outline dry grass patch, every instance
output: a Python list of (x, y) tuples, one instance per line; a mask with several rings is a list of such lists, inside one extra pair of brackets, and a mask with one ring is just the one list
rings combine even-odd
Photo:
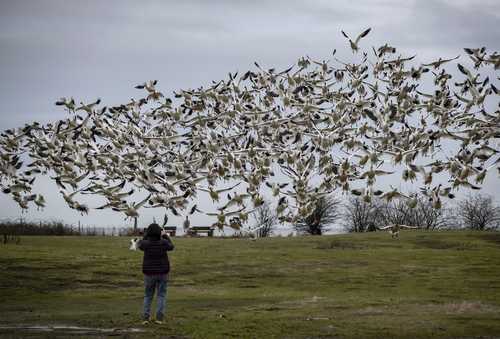
[(494, 305), (486, 304), (482, 302), (476, 301), (463, 301), (458, 303), (447, 303), (442, 305), (441, 304), (439, 308), (447, 314), (461, 314), (468, 313), (466, 314), (474, 313), (472, 314), (483, 313), (487, 313), (500, 312), (500, 307)]

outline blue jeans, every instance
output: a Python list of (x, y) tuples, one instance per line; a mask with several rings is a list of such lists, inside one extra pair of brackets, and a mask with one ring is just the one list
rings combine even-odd
[(148, 321), (150, 318), (150, 312), (154, 294), (156, 288), (157, 294), (157, 305), (156, 320), (163, 320), (164, 316), (164, 312), (166, 300), (167, 284), (167, 274), (158, 274), (156, 275), (144, 275), (145, 294), (144, 296), (143, 319)]

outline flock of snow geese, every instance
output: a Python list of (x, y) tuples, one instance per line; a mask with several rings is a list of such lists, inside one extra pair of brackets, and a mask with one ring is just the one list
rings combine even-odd
[[(23, 210), (33, 206), (43, 208), (46, 202), (43, 196), (32, 191), (34, 182), (38, 175), (51, 176), (68, 206), (82, 213), (88, 213), (89, 209), (111, 209), (136, 218), (142, 208), (165, 208), (165, 223), (170, 215), (185, 217), (184, 228), (190, 228), (189, 216), (196, 212), (216, 217), (215, 226), (239, 228), (264, 201), (263, 190), (268, 190), (275, 200), (280, 221), (292, 223), (312, 213), (317, 199), (336, 191), (355, 194), (368, 203), (375, 197), (388, 200), (403, 199), (411, 206), (417, 203), (415, 197), (396, 188), (401, 182), (420, 180), (422, 193), (430, 199), (435, 208), (441, 208), (441, 198), (454, 198), (454, 191), (462, 187), (478, 190), (492, 167), (500, 174), (500, 105), (498, 91), (494, 84), (500, 64), (500, 55), (485, 48), (464, 48), (468, 60), (460, 62), (452, 58), (416, 65), (413, 56), (402, 56), (389, 44), (363, 51), (359, 44), (370, 33), (368, 28), (353, 40), (344, 32), (356, 62), (342, 61), (333, 53), (332, 60), (314, 60), (305, 56), (288, 69), (265, 68), (255, 62), (256, 68), (240, 74), (235, 73), (208, 86), (177, 91), (171, 99), (158, 90), (156, 79), (136, 86), (145, 96), (111, 108), (103, 106), (100, 99), (90, 103), (78, 103), (72, 98), (62, 98), (55, 103), (67, 111), (68, 118), (43, 125), (37, 122), (4, 131), (0, 137), (0, 183), (2, 192), (11, 196)], [(197, 202), (199, 192), (207, 192), (214, 205), (213, 211), (201, 211)], [(385, 191), (377, 188), (377, 178), (388, 175), (395, 176), (392, 188)], [(81, 200), (87, 194), (102, 196), (105, 204), (90, 207)], [(439, 184), (433, 178), (439, 175), (447, 178)]]

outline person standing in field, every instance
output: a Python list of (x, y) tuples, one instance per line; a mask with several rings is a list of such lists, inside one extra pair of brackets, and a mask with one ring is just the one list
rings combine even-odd
[(152, 301), (156, 289), (157, 301), (156, 318), (155, 323), (162, 324), (164, 320), (167, 290), (168, 276), (170, 269), (169, 259), (167, 252), (173, 250), (174, 246), (170, 238), (162, 229), (158, 224), (154, 223), (147, 228), (144, 238), (140, 240), (137, 247), (144, 252), (142, 271), (144, 275), (144, 282), (145, 290), (143, 310), (143, 324), (147, 324), (151, 321), (150, 316)]

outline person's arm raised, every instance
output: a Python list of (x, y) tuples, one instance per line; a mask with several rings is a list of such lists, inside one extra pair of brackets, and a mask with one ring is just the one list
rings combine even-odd
[(137, 248), (141, 250), (142, 251), (146, 250), (145, 249), (144, 246), (145, 240), (143, 239), (139, 240), (138, 240), (137, 244)]
[(174, 248), (174, 246), (172, 242), (170, 237), (169, 237), (167, 232), (163, 231), (162, 232), (162, 236), (161, 234), (162, 242), (163, 240), (166, 244), (167, 245), (166, 248), (167, 251), (172, 251)]

